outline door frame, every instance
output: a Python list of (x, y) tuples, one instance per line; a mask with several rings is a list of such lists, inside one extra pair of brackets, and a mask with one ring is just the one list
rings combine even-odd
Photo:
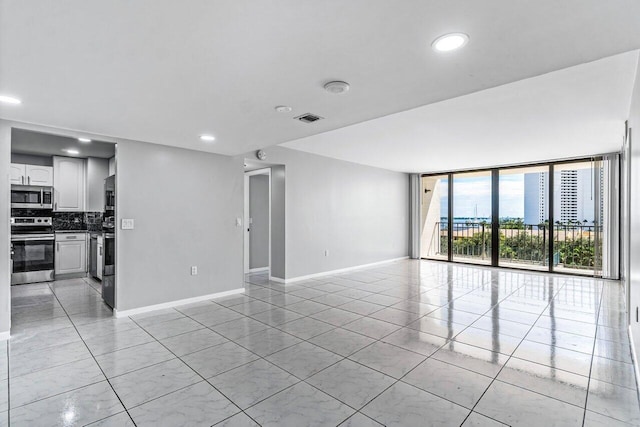
[[(268, 271), (270, 275), (272, 262), (271, 251), (271, 244), (272, 238), (271, 233), (272, 207), (271, 168), (263, 168), (244, 173), (244, 226), (243, 230), (244, 254), (243, 270), (244, 274), (260, 271)], [(250, 269), (250, 231), (251, 226), (250, 213), (250, 177), (258, 175), (268, 175), (268, 264), (267, 268)]]

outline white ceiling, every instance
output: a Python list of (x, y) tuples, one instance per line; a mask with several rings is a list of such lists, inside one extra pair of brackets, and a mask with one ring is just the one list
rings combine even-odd
[(406, 172), (432, 172), (524, 163), (542, 160), (559, 159), (619, 151), (622, 146), (638, 60), (638, 51), (633, 51), (604, 59), (414, 109), (283, 144), (287, 147), (358, 163)]
[[(0, 105), (0, 118), (117, 137), (233, 155), (317, 134), (342, 127), (640, 48), (640, 2), (633, 0), (542, 0), (521, 3), (510, 0), (465, 1), (389, 0), (276, 0), (267, 2), (239, 0), (191, 0), (187, 2), (164, 0), (113, 0), (105, 2), (78, 0), (0, 0), (0, 93), (17, 95), (24, 102), (18, 106)], [(433, 52), (429, 43), (444, 33), (461, 31), (470, 34), (470, 43), (461, 51), (444, 54)], [(351, 92), (342, 96), (330, 95), (321, 89), (325, 81), (342, 78), (352, 84)], [(327, 119), (313, 124), (303, 124), (291, 118), (310, 111)], [(197, 136), (202, 133), (212, 133), (218, 138), (212, 145), (201, 142)], [(283, 104), (295, 108), (291, 114), (276, 114), (272, 107)]]
[[(49, 134), (35, 131), (13, 128), (11, 134), (11, 153), (21, 154), (58, 156), (87, 157), (110, 158), (115, 155), (115, 144), (109, 142), (105, 142), (94, 140), (88, 143), (79, 142), (78, 139), (65, 136)], [(74, 149), (80, 152), (76, 155), (71, 155), (65, 151), (69, 149)]]
[[(0, 118), (232, 155), (320, 133), (620, 53), (640, 48), (640, 2), (633, 0), (578, 0), (517, 2), (510, 0), (463, 1), (389, 0), (277, 0), (271, 1), (221, 0), (217, 1), (125, 0), (98, 1), (0, 0), (0, 93), (13, 94), (24, 100), (21, 106), (0, 106)], [(470, 35), (470, 43), (458, 53), (438, 54), (429, 45), (440, 34), (463, 31)], [(342, 97), (323, 92), (323, 83), (336, 78), (351, 82), (352, 90)], [(311, 125), (294, 121), (291, 117), (310, 111), (327, 118)], [(218, 141), (208, 145), (198, 140), (199, 133), (212, 132)], [(273, 107), (284, 103), (295, 108), (291, 114), (275, 114)]]

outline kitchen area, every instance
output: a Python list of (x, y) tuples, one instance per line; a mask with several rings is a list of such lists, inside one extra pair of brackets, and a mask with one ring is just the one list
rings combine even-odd
[(105, 303), (113, 309), (115, 302), (115, 231), (116, 171), (115, 144), (81, 137), (73, 138), (13, 128), (11, 148), (11, 286), (71, 279), (85, 278), (101, 295)]

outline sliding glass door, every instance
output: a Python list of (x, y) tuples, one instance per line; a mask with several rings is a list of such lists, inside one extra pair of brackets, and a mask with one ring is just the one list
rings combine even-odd
[(494, 169), (423, 176), (421, 194), (421, 256), (425, 258), (533, 270), (619, 278), (619, 196), (618, 192), (619, 176), (617, 154), (586, 160)]
[(604, 215), (604, 206), (602, 194), (602, 161), (595, 161), (562, 163), (554, 165), (554, 184), (553, 195), (554, 217), (554, 228), (553, 243), (555, 260), (554, 271), (589, 275), (600, 274), (602, 270), (602, 219)]
[(479, 171), (481, 172), (459, 173), (453, 174), (453, 220), (451, 233), (452, 239), (452, 261), (491, 265), (492, 255), (492, 241), (491, 237), (492, 217), (492, 176), (491, 171)]
[(499, 265), (509, 267), (548, 271), (549, 267), (548, 259), (549, 237), (549, 206), (548, 201), (549, 165), (532, 167), (503, 169), (499, 171)]

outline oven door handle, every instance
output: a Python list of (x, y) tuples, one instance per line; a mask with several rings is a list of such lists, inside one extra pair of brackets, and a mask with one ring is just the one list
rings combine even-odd
[(34, 241), (51, 241), (55, 240), (55, 237), (39, 237), (33, 236), (31, 237), (12, 237), (11, 240), (13, 242)]

